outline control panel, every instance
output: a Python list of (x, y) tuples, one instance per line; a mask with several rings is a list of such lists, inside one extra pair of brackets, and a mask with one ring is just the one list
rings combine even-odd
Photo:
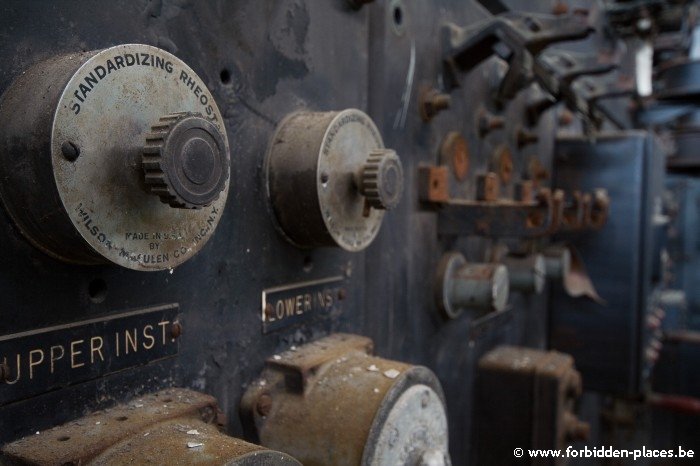
[[(695, 212), (688, 187), (700, 164), (692, 149), (697, 130), (698, 4), (692, 0), (535, 0), (242, 0), (234, 2), (134, 1), (59, 2), (7, 0), (0, 5), (0, 393), (0, 463), (35, 465), (154, 463), (358, 466), (506, 464), (521, 460), (513, 451), (613, 446), (635, 450), (647, 436), (671, 449), (694, 433), (692, 421), (670, 417), (655, 426), (621, 414), (696, 409), (670, 381), (694, 380), (688, 374), (667, 375), (681, 356), (668, 356), (680, 344), (696, 345), (690, 256)], [(666, 192), (667, 169), (676, 173)]]

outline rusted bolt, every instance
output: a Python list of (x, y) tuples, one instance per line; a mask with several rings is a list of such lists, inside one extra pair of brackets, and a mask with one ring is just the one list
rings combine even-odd
[(573, 121), (574, 119), (574, 115), (571, 111), (567, 109), (563, 109), (559, 114), (558, 121), (560, 126), (566, 126), (570, 125)]
[(530, 160), (528, 169), (529, 173), (535, 187), (539, 187), (548, 180), (550, 176), (549, 172), (540, 161), (538, 158), (534, 157)]
[(485, 110), (481, 110), (478, 120), (478, 132), (481, 137), (483, 137), (492, 131), (498, 129), (502, 129), (505, 125), (505, 119), (501, 116), (496, 116)]
[(507, 145), (503, 145), (498, 148), (495, 156), (498, 173), (500, 180), (503, 184), (508, 184), (512, 181), (513, 167), (513, 161), (512, 154), (510, 150)]
[(564, 14), (568, 13), (569, 9), (568, 5), (564, 2), (560, 0), (557, 0), (554, 5), (552, 9), (552, 14), (557, 16), (562, 15), (566, 15)]
[(449, 200), (448, 173), (448, 166), (438, 166), (436, 167), (419, 167), (419, 196), (422, 201), (431, 202), (446, 202)]
[(423, 121), (428, 121), (430, 120), (441, 111), (450, 107), (451, 101), (451, 97), (447, 94), (442, 93), (435, 89), (427, 89), (421, 93), (419, 100), (420, 114)]
[(174, 340), (175, 339), (179, 338), (182, 334), (182, 326), (179, 321), (174, 321), (176, 322), (173, 322), (170, 329), (171, 336)]
[(264, 417), (268, 415), (272, 408), (272, 398), (268, 393), (263, 393), (258, 397), (256, 405), (256, 410), (259, 415)]
[(359, 9), (365, 4), (371, 3), (375, 0), (347, 0), (347, 1), (351, 8), (355, 9)]
[(76, 144), (71, 141), (65, 141), (61, 146), (61, 150), (64, 157), (69, 161), (73, 162), (79, 157), (80, 153), (80, 149)]
[(339, 289), (337, 294), (338, 300), (343, 300), (347, 297), (347, 293), (346, 289), (342, 288), (340, 289)]
[(497, 201), (499, 194), (499, 183), (497, 175), (492, 172), (490, 172), (485, 175), (481, 175), (477, 176), (476, 193), (476, 199), (480, 201)]
[(521, 148), (527, 145), (535, 143), (540, 139), (537, 134), (524, 130), (520, 128), (517, 133), (517, 138), (516, 136), (518, 148)]
[(443, 164), (449, 164), (455, 177), (459, 181), (463, 181), (466, 177), (468, 173), (469, 167), (470, 152), (468, 144), (465, 138), (459, 132), (453, 131), (447, 134), (442, 143), (440, 151), (441, 159)]
[(515, 190), (514, 194), (515, 200), (524, 203), (532, 203), (534, 200), (534, 191), (533, 182), (529, 180), (523, 180), (515, 185)]
[(0, 364), (0, 383), (5, 383), (10, 377), (10, 369), (8, 365), (4, 362)]

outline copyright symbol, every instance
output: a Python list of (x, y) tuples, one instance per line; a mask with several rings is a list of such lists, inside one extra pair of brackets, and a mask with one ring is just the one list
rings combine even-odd
[(523, 457), (524, 452), (522, 448), (515, 448), (513, 453), (515, 457), (519, 458)]

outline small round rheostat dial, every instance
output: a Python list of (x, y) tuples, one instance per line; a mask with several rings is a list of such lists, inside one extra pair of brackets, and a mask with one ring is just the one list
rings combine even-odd
[(24, 72), (3, 95), (0, 107), (0, 196), (7, 211), (21, 233), (35, 246), (53, 257), (72, 263), (85, 264), (114, 263), (130, 269), (152, 271), (171, 269), (193, 257), (211, 239), (223, 212), (229, 187), (230, 155), (223, 119), (211, 93), (193, 70), (174, 55), (150, 45), (127, 44), (96, 51), (58, 56), (37, 64)]
[(393, 150), (385, 149), (379, 131), (368, 115), (356, 109), (349, 109), (338, 112), (301, 112), (290, 115), (279, 126), (272, 140), (267, 159), (268, 190), (278, 227), (291, 242), (300, 247), (338, 246), (349, 251), (359, 251), (367, 247), (378, 234), (385, 211), (396, 207), (402, 196), (404, 179), (400, 159)]
[(146, 182), (151, 192), (159, 196), (162, 202), (178, 208), (199, 209), (208, 206), (218, 198), (225, 185), (228, 175), (229, 167), (228, 156), (225, 144), (225, 138), (216, 126), (197, 113), (179, 113), (162, 117), (146, 136), (146, 144), (143, 150), (142, 163)]

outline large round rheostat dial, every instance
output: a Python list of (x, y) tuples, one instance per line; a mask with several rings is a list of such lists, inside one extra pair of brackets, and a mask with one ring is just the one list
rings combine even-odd
[(289, 240), (300, 247), (339, 246), (348, 251), (359, 251), (367, 247), (377, 235), (385, 212), (398, 204), (403, 191), (403, 173), (400, 160), (394, 151), (385, 148), (378, 130), (368, 115), (358, 110), (350, 109), (338, 112), (297, 112), (283, 120), (273, 138), (267, 158), (268, 191), (278, 225)]
[(7, 210), (23, 235), (38, 248), (55, 257), (69, 262), (86, 264), (112, 262), (134, 270), (162, 270), (177, 266), (195, 255), (212, 235), (221, 217), (229, 188), (230, 159), (228, 142), (221, 114), (210, 92), (193, 70), (172, 54), (148, 45), (129, 44), (91, 52), (60, 56), (35, 65), (17, 79), (3, 97), (0, 106), (0, 194)]

